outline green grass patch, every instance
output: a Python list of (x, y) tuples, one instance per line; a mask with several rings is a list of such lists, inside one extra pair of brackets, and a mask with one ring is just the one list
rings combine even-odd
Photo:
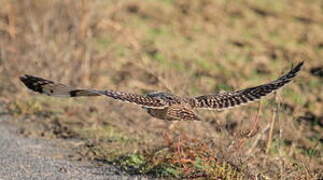
[(107, 125), (106, 126), (102, 126), (96, 127), (95, 126), (91, 127), (83, 127), (77, 130), (81, 137), (94, 138), (99, 138), (105, 141), (109, 141), (111, 142), (113, 141), (125, 143), (135, 141), (137, 140), (134, 138), (130, 138), (123, 134), (121, 131), (114, 127)]
[(204, 70), (209, 71), (213, 71), (218, 69), (215, 65), (208, 60), (204, 59), (199, 59), (201, 58), (197, 59), (193, 62), (195, 63)]
[(8, 106), (8, 110), (11, 114), (16, 115), (34, 114), (42, 111), (43, 109), (39, 101), (32, 99), (28, 99), (30, 100), (16, 100), (11, 102)]
[(287, 87), (288, 88), (285, 88), (282, 92), (282, 96), (287, 98), (291, 100), (292, 102), (293, 100), (293, 104), (297, 104), (303, 106), (306, 102), (305, 98), (303, 97), (305, 96), (300, 96), (300, 94), (291, 89)]
[(222, 91), (231, 91), (234, 89), (232, 87), (228, 85), (223, 83), (220, 83), (216, 85), (215, 90), (219, 92)]
[(167, 69), (172, 68), (170, 69), (175, 69), (177, 71), (182, 72), (186, 70), (185, 64), (181, 61), (177, 61), (169, 60), (163, 55), (159, 52), (156, 53), (150, 56), (153, 58), (151, 59), (158, 62), (161, 66), (162, 67)]

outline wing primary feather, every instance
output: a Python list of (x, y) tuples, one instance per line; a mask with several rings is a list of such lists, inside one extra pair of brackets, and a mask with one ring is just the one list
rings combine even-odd
[(254, 101), (258, 100), (268, 95), (273, 92), (289, 83), (297, 74), (301, 69), (304, 63), (305, 62), (300, 62), (293, 68), (287, 73), (283, 75), (277, 79), (271, 82), (257, 86), (236, 91), (230, 92), (226, 92), (212, 95), (208, 95), (200, 96), (192, 98), (189, 102), (193, 108), (211, 108), (220, 110), (234, 107)]

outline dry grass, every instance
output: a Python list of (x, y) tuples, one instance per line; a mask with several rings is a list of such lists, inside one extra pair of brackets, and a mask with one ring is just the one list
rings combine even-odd
[[(78, 138), (83, 142), (76, 147), (77, 153), (72, 156), (80, 160), (84, 158), (109, 163), (114, 163), (130, 173), (139, 173), (158, 176), (214, 178), (219, 177), (226, 179), (261, 177), (272, 179), (309, 179), (322, 178), (323, 86), (322, 74), (323, 42), (323, 24), (322, 2), (318, 0), (280, 1), (255, 0), (241, 1), (184, 0), (108, 1), (80, 1), (0, 0), (0, 101), (6, 105), (8, 114), (16, 117), (13, 123), (21, 127), (23, 134), (48, 138)], [(41, 96), (32, 96), (18, 80), (19, 76), (26, 73), (41, 76), (76, 86), (114, 89), (142, 93), (154, 90), (171, 91), (179, 95), (196, 95), (250, 86), (273, 79), (299, 60), (305, 60), (305, 67), (293, 83), (278, 93), (278, 100), (272, 97), (262, 101), (261, 107), (255, 104), (224, 112), (204, 111), (199, 112), (206, 120), (202, 122), (179, 122), (174, 129), (168, 129), (169, 123), (151, 118), (137, 107), (101, 98), (59, 99)]]

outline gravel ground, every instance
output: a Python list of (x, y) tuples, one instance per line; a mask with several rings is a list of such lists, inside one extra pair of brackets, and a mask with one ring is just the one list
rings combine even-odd
[(144, 177), (128, 176), (121, 173), (114, 167), (108, 165), (104, 166), (96, 166), (88, 162), (73, 162), (63, 159), (65, 151), (69, 152), (60, 146), (58, 141), (54, 140), (48, 140), (32, 138), (28, 138), (17, 135), (15, 127), (12, 126), (4, 122), (1, 117), (0, 120), (0, 180), (33, 179), (33, 180), (44, 179), (48, 180), (55, 179), (107, 179), (111, 180), (116, 179), (148, 179)]

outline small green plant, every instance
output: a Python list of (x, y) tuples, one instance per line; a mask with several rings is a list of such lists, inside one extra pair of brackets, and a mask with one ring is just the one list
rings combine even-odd
[(114, 160), (113, 159), (113, 163), (117, 165), (122, 169), (127, 172), (133, 174), (141, 174), (143, 173), (145, 162), (146, 164), (144, 157), (141, 155), (136, 153), (134, 154), (123, 155)]

